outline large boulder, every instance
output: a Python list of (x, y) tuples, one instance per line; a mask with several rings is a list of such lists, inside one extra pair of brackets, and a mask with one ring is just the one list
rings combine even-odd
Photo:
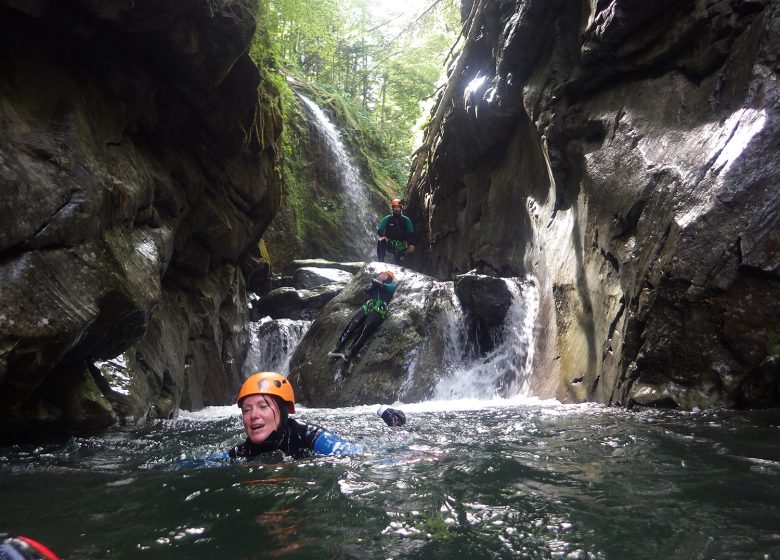
[(774, 0), (640, 2), (633, 0), (573, 4), (564, 0), (529, 0), (518, 2), (465, 1), (464, 12), (475, 7), (475, 29), (448, 84), (447, 111), (422, 181), (411, 186), (407, 207), (416, 222), (421, 243), (408, 264), (445, 279), (474, 268), (484, 274), (507, 276), (530, 274), (538, 278), (541, 298), (532, 384), (537, 395), (562, 400), (683, 407), (724, 406), (780, 406), (777, 334), (780, 330), (780, 161), (780, 87), (777, 77), (780, 66), (780, 13)]
[(456, 276), (455, 283), (455, 291), (461, 302), (475, 313), (486, 327), (495, 327), (502, 324), (506, 316), (507, 311), (512, 303), (513, 297), (503, 279), (471, 272), (466, 274)]
[[(436, 382), (446, 374), (453, 361), (460, 358), (449, 353), (452, 332), (448, 328), (463, 315), (451, 282), (439, 282), (430, 277), (407, 269), (381, 263), (370, 263), (363, 268), (344, 289), (323, 308), (300, 343), (290, 362), (290, 378), (296, 388), (297, 398), (309, 406), (341, 406), (367, 403), (422, 400), (431, 395)], [(365, 289), (379, 272), (388, 269), (394, 271), (397, 290), (390, 304), (387, 318), (349, 364), (327, 355), (354, 314), (367, 299)]]
[(275, 319), (285, 318), (294, 319), (313, 319), (324, 305), (333, 298), (341, 291), (342, 287), (337, 284), (329, 284), (314, 287), (310, 289), (298, 289), (291, 287), (281, 287), (273, 290), (259, 299), (252, 302), (252, 309), (251, 317), (254, 321), (267, 316)]
[[(277, 319), (312, 320), (322, 307), (340, 292), (343, 287), (352, 279), (353, 274), (337, 267), (340, 263), (331, 263), (327, 261), (321, 261), (330, 263), (334, 267), (307, 266), (296, 269), (293, 276), (279, 279), (280, 283), (292, 283), (292, 285), (285, 285), (277, 287), (261, 297), (253, 299), (251, 315), (253, 322), (266, 317)], [(345, 263), (348, 268), (353, 263)]]
[(338, 269), (353, 274), (357, 273), (365, 266), (366, 262), (340, 262), (323, 259), (298, 259), (291, 262), (288, 267), (289, 269), (294, 270), (305, 268), (315, 268)]
[(351, 279), (354, 274), (337, 268), (303, 267), (296, 270), (294, 276), (296, 289), (307, 289), (325, 285), (336, 285), (345, 286)]

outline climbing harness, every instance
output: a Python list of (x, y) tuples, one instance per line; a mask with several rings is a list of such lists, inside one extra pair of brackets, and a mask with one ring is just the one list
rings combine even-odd
[(381, 318), (384, 320), (387, 315), (387, 303), (379, 298), (367, 300), (362, 306), (363, 312), (367, 315), (372, 312), (375, 311), (380, 314)]
[(397, 240), (388, 238), (387, 240), (393, 254), (402, 255), (406, 252), (407, 248), (407, 243), (402, 240)]

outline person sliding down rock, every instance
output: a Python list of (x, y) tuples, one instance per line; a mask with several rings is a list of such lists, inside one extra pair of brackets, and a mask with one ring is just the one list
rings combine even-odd
[(392, 214), (385, 216), (381, 221), (377, 231), (379, 238), (377, 245), (377, 257), (379, 261), (385, 262), (385, 255), (388, 251), (395, 256), (395, 264), (402, 264), (405, 260), (407, 252), (411, 254), (415, 249), (415, 239), (414, 228), (411, 219), (403, 214), (403, 204), (400, 199), (396, 198), (391, 201)]
[[(373, 279), (365, 291), (370, 295), (370, 299), (366, 301), (356, 313), (342, 333), (337, 343), (329, 353), (329, 356), (342, 357), (346, 362), (359, 350), (369, 337), (383, 321), (387, 315), (387, 306), (394, 294), (397, 285), (393, 283), (394, 276), (391, 271), (387, 270), (382, 272)], [(357, 333), (357, 337), (346, 351), (341, 353), (346, 341)]]

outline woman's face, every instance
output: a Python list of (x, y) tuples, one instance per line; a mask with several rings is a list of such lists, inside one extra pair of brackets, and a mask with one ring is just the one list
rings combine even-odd
[(280, 419), (280, 413), (277, 404), (276, 399), (265, 395), (250, 395), (244, 399), (241, 406), (243, 425), (248, 438), (252, 443), (259, 444), (265, 441), (278, 427)]

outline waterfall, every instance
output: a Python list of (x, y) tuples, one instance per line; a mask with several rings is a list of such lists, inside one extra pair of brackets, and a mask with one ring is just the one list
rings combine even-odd
[(472, 398), (484, 399), (498, 396), (505, 397), (517, 395), (528, 396), (530, 392), (528, 381), (533, 361), (533, 328), (539, 304), (538, 288), (535, 278), (522, 282), (511, 279), (503, 279), (514, 298), (507, 312), (503, 324), (489, 332), (494, 347), (482, 356), (476, 343), (470, 339), (468, 331), (469, 319), (462, 311), (457, 300), (444, 309), (444, 316), (451, 318), (446, 323), (447, 331), (445, 356), (451, 356), (451, 363), (445, 365), (446, 373), (434, 388), (432, 399), (437, 400)]
[(273, 371), (278, 372), (286, 376), (289, 371), (290, 359), (296, 347), (311, 325), (312, 321), (285, 319), (272, 319), (268, 316), (250, 324), (250, 349), (245, 361), (244, 374), (248, 375), (256, 371)]
[(352, 252), (347, 258), (359, 260), (370, 260), (375, 249), (375, 227), (379, 220), (371, 208), (367, 190), (362, 180), (358, 169), (347, 151), (339, 131), (319, 106), (304, 95), (297, 93), (303, 103), (312, 117), (312, 121), (323, 140), (332, 159), (336, 173), (339, 188), (342, 192), (342, 222), (345, 226), (344, 237), (346, 247)]

